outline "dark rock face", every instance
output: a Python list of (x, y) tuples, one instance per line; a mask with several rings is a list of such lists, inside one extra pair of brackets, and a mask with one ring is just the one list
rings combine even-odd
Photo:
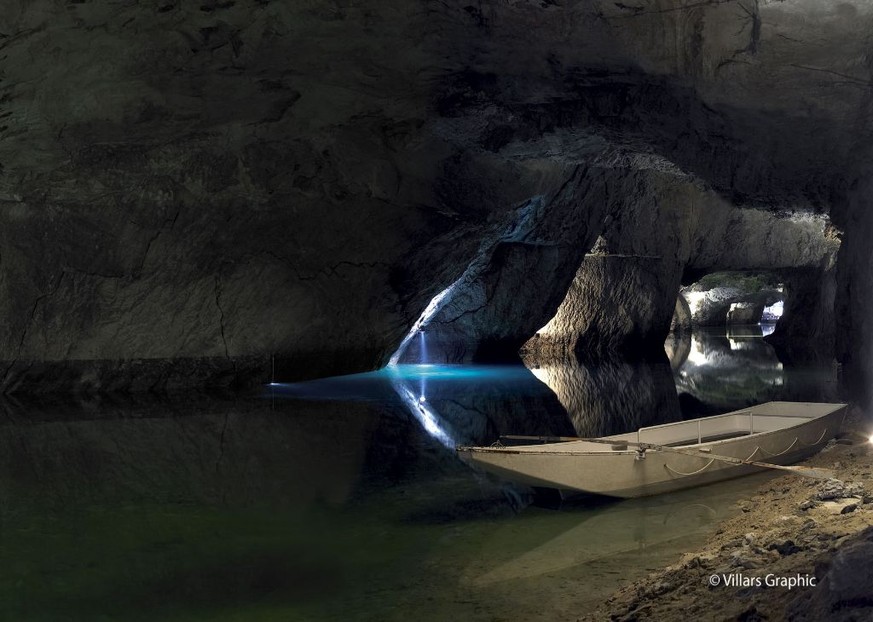
[(868, 562), (873, 553), (873, 528), (869, 528), (842, 545), (829, 563), (817, 569), (816, 573), (821, 579), (815, 590), (800, 591), (787, 610), (793, 620), (810, 621), (824, 618), (843, 621), (869, 619), (873, 614), (873, 598), (870, 591), (870, 585), (873, 580), (873, 573)]
[(837, 357), (843, 366), (843, 380), (855, 394), (864, 396), (868, 401), (873, 399), (873, 328), (870, 322), (870, 309), (873, 304), (870, 288), (873, 284), (873, 272), (870, 268), (873, 263), (873, 247), (869, 242), (873, 229), (873, 219), (869, 217), (873, 192), (873, 183), (868, 180), (857, 184), (849, 201), (833, 214), (839, 225), (846, 229), (837, 262), (835, 306), (836, 312), (836, 343)]
[(836, 256), (830, 256), (824, 263), (822, 270), (800, 270), (791, 271), (784, 275), (785, 281), (786, 304), (783, 311), (783, 315), (777, 323), (774, 332), (765, 339), (775, 347), (783, 360), (798, 362), (817, 360), (832, 360), (835, 352), (835, 327), (839, 321), (835, 310), (836, 282), (835, 266)]
[[(457, 334), (499, 349), (522, 343), (558, 306), (611, 205), (591, 201), (600, 190), (580, 182), (576, 167), (591, 166), (602, 152), (631, 154), (634, 171), (653, 153), (697, 177), (733, 203), (820, 210), (843, 200), (848, 186), (844, 171), (869, 138), (867, 68), (863, 63), (868, 8), (847, 3), (827, 6), (772, 3), (744, 11), (732, 2), (688, 5), (663, 0), (644, 7), (518, 2), (481, 7), (399, 0), (336, 4), (263, 2), (145, 5), (98, 1), (72, 4), (12, 3), (0, 16), (2, 91), (0, 98), (0, 281), (2, 288), (0, 348), (4, 391), (42, 386), (111, 389), (258, 382), (278, 371), (284, 378), (322, 375), (383, 365), (433, 297), (478, 265), (454, 311), (469, 319)], [(549, 233), (500, 243), (500, 235), (536, 197), (545, 197)], [(843, 256), (847, 263), (838, 290), (839, 304), (854, 306), (840, 332), (855, 331), (868, 304), (847, 299), (848, 282), (870, 263), (865, 249), (852, 246)], [(629, 313), (636, 334), (662, 334), (669, 317), (659, 297)], [(654, 274), (632, 268), (628, 282), (647, 288), (678, 282), (669, 261)], [(504, 274), (527, 272), (540, 291), (512, 299), (524, 284)], [(620, 331), (598, 326), (575, 332), (621, 341)], [(846, 338), (842, 356), (864, 368), (863, 356)], [(130, 365), (151, 369), (141, 384), (124, 375)], [(480, 295), (490, 307), (470, 314)], [(610, 280), (617, 266), (596, 267)], [(691, 268), (707, 267), (699, 251)], [(847, 207), (846, 223), (863, 213)], [(749, 254), (750, 239), (737, 252)]]

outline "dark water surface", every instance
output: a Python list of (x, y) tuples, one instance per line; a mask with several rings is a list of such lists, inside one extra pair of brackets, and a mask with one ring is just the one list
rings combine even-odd
[(829, 370), (785, 369), (759, 335), (696, 334), (694, 340), (673, 350), (673, 358), (646, 363), (561, 361), (529, 370), (523, 366), (487, 367), (407, 366), (394, 370), (267, 388), (262, 396), (225, 398), (195, 394), (164, 400), (3, 404), (0, 428), (0, 620), (449, 620), (572, 620), (600, 602), (623, 581), (647, 574), (697, 545), (765, 475), (653, 498), (620, 502), (584, 499), (555, 508), (530, 505), (528, 491), (473, 471), (455, 457), (452, 447), (459, 443), (489, 443), (503, 433), (604, 434), (774, 399), (834, 399)]

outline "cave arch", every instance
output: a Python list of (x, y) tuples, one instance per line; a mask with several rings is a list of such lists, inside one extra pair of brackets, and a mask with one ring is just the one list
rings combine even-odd
[(785, 286), (779, 272), (735, 271), (709, 273), (692, 285), (681, 288), (680, 295), (687, 304), (690, 312), (690, 323), (695, 326), (720, 327), (733, 324), (760, 324), (765, 307), (785, 300)]

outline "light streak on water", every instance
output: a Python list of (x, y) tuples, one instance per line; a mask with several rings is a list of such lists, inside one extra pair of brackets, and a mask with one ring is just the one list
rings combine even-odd
[(416, 396), (400, 379), (392, 379), (392, 386), (411, 413), (429, 435), (446, 447), (453, 450), (459, 444), (454, 434), (447, 425), (430, 407), (424, 394)]

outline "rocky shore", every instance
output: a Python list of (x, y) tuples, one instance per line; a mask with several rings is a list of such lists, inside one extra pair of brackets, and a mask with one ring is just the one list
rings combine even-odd
[(683, 556), (676, 564), (620, 589), (600, 609), (579, 620), (677, 620), (682, 619), (755, 621), (764, 620), (814, 620), (873, 621), (873, 486), (873, 446), (867, 440), (870, 426), (858, 409), (852, 409), (843, 432), (820, 453), (803, 464), (834, 470), (834, 480), (819, 480), (791, 475), (775, 478), (759, 488), (751, 498), (740, 503), (741, 513), (723, 523), (702, 549)]

